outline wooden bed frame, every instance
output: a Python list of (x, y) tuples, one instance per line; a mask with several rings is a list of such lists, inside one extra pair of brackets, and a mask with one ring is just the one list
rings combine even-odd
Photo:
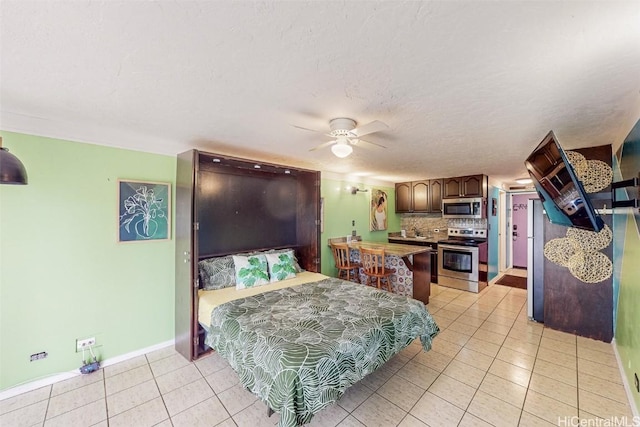
[(197, 320), (198, 306), (197, 292), (200, 286), (198, 278), (198, 260), (248, 251), (287, 248), (294, 248), (301, 268), (318, 273), (320, 266), (320, 172), (261, 162), (193, 150), (177, 155), (175, 250), (176, 263), (175, 306), (175, 349), (190, 361), (198, 358), (204, 350), (203, 331)]

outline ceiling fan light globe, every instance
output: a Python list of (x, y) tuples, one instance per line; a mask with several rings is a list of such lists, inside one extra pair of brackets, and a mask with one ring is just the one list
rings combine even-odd
[(516, 179), (516, 183), (521, 184), (531, 184), (533, 182), (531, 178), (519, 178), (521, 179)]
[(344, 158), (348, 156), (352, 153), (353, 150), (351, 146), (347, 144), (342, 144), (338, 143), (331, 146), (331, 150), (335, 156), (340, 158)]

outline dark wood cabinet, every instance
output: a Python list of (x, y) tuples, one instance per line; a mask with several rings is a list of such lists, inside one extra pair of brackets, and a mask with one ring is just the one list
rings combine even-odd
[(485, 181), (485, 176), (481, 175), (474, 175), (472, 176), (464, 177), (462, 181), (463, 195), (465, 197), (486, 197), (487, 191), (487, 185)]
[(261, 169), (255, 170), (255, 161), (191, 150), (177, 155), (176, 178), (175, 276), (175, 349), (189, 361), (198, 358), (204, 350), (203, 331), (198, 322), (198, 260), (237, 253), (275, 248), (294, 248), (300, 264), (305, 270), (317, 272), (320, 267), (320, 172), (264, 163), (260, 163)]
[[(427, 304), (429, 303), (431, 276), (431, 272), (434, 267), (431, 263), (431, 257), (429, 252), (424, 252), (413, 255), (412, 273), (413, 279), (413, 298)], [(405, 260), (406, 263), (409, 260)]]
[(472, 176), (453, 177), (444, 179), (444, 185), (443, 198), (475, 197), (487, 197), (488, 183), (488, 179), (486, 175), (470, 175)]
[(441, 212), (442, 192), (442, 179), (424, 180), (411, 182), (395, 183), (396, 199), (396, 213), (428, 213)]
[(443, 184), (443, 179), (433, 179), (429, 181), (429, 195), (430, 207), (429, 211), (433, 213), (437, 213), (442, 212)]
[[(543, 281), (544, 285), (543, 296), (544, 305), (543, 310), (545, 327), (575, 334), (581, 336), (610, 343), (614, 335), (613, 320), (613, 277), (611, 276), (597, 283), (585, 283), (574, 276), (568, 268), (554, 263), (543, 257)], [(589, 161), (599, 160), (611, 167), (613, 155), (611, 145), (604, 145), (573, 150), (583, 155)], [(567, 237), (568, 227), (550, 223), (546, 218), (543, 222), (543, 244), (554, 239), (563, 239)], [(611, 192), (609, 186), (596, 193), (588, 194), (595, 207), (611, 206)], [(610, 244), (599, 251), (610, 260), (614, 259), (614, 246)], [(601, 215), (602, 219), (609, 228), (613, 228), (614, 215)]]
[(412, 200), (412, 191), (410, 182), (406, 182), (402, 183), (395, 183), (396, 209), (396, 213), (405, 213), (412, 212), (413, 201)]
[(443, 198), (455, 198), (460, 197), (461, 193), (461, 183), (460, 178), (456, 177), (454, 178), (450, 178), (444, 179), (444, 185)]
[(427, 212), (430, 210), (429, 195), (429, 181), (417, 181), (411, 183), (412, 190), (413, 204), (413, 212)]

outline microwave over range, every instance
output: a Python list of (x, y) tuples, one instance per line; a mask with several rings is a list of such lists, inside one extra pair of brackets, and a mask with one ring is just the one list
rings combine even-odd
[(450, 218), (479, 219), (486, 218), (486, 198), (459, 198), (457, 199), (444, 199), (442, 202), (442, 206), (443, 218)]

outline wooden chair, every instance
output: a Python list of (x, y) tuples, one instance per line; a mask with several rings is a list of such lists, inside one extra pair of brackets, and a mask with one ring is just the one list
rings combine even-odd
[(346, 242), (344, 243), (339, 243), (331, 243), (331, 247), (336, 267), (338, 270), (338, 277), (348, 281), (353, 281), (360, 284), (359, 272), (361, 265), (360, 263), (351, 262), (350, 257), (350, 250)]
[(385, 269), (385, 252), (384, 248), (370, 248), (360, 247), (361, 261), (364, 273), (366, 276), (366, 285), (376, 285), (378, 289), (381, 289), (382, 283), (385, 283), (388, 291), (392, 292), (390, 281), (390, 276), (395, 273), (395, 269)]

